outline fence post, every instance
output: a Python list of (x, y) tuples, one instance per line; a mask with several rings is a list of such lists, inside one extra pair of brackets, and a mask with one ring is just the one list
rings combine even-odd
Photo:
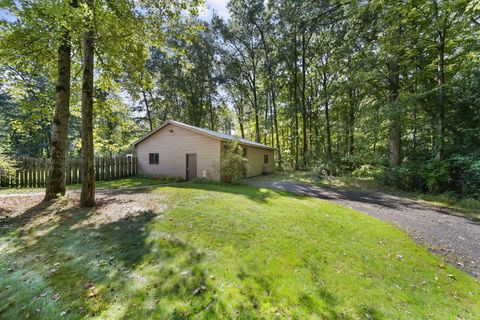
[(100, 158), (99, 159), (99, 174), (100, 180), (104, 181), (104, 158), (102, 157)]

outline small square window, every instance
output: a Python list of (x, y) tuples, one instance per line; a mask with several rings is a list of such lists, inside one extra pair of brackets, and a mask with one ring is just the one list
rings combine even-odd
[(149, 164), (159, 164), (159, 153), (149, 153)]
[(264, 164), (267, 164), (268, 162), (268, 155), (264, 155)]

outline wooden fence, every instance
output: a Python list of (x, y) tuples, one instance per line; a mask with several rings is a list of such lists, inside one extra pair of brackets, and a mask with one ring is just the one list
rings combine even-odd
[[(34, 158), (26, 157), (14, 159), (16, 166), (15, 174), (9, 175), (0, 175), (0, 188), (6, 188), (35, 187), (45, 187), (48, 178), (50, 159), (42, 158)], [(99, 157), (95, 159), (95, 173), (96, 181), (111, 180), (123, 178), (135, 175), (137, 164), (136, 158), (128, 157), (105, 158)], [(66, 164), (66, 184), (69, 185), (81, 183), (81, 159), (67, 159)]]

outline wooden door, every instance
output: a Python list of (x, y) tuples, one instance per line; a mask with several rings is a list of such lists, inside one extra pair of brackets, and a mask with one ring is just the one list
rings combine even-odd
[(196, 178), (197, 176), (197, 155), (195, 154), (187, 154), (186, 157), (186, 176), (187, 180), (192, 180)]

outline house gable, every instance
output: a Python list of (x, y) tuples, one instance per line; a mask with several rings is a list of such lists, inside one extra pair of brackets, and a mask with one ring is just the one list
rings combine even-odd
[[(220, 178), (219, 169), (220, 155), (220, 142), (213, 138), (176, 125), (167, 123), (159, 129), (154, 131), (145, 138), (135, 144), (136, 155), (138, 160), (138, 173), (153, 176), (175, 176), (186, 180), (186, 154), (196, 154), (197, 164), (197, 176), (202, 177), (205, 172), (205, 178), (218, 181)], [(150, 153), (158, 154), (158, 163), (150, 164)]]

